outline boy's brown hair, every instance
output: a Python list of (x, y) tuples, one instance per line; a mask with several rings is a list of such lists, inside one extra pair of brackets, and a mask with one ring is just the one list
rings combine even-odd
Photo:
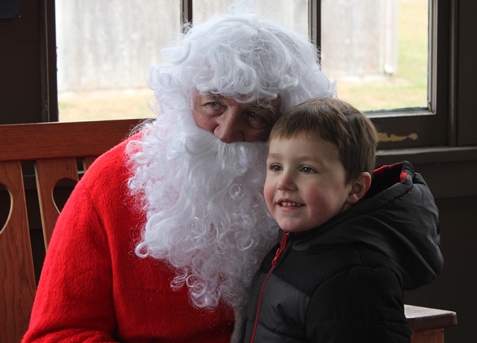
[(347, 182), (351, 181), (365, 171), (371, 174), (375, 167), (376, 149), (378, 141), (377, 130), (369, 118), (353, 106), (346, 102), (335, 98), (313, 98), (295, 107), (290, 111), (282, 116), (275, 124), (270, 134), (270, 140), (296, 137), (300, 134), (304, 134), (308, 137), (318, 137), (337, 145), (340, 159), (347, 173)]

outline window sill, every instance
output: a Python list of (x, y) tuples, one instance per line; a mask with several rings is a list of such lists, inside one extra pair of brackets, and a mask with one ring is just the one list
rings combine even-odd
[(390, 164), (405, 160), (411, 162), (418, 173), (422, 174), (436, 198), (445, 198), (477, 196), (477, 183), (475, 179), (477, 175), (477, 146), (471, 146), (469, 147), (441, 147), (385, 150), (379, 150), (377, 154), (377, 165)]

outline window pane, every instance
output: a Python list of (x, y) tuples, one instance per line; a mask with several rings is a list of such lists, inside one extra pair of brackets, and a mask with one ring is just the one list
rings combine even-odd
[[(300, 33), (306, 37), (308, 34), (308, 0), (257, 0), (253, 2), (256, 4), (255, 12), (265, 17), (278, 22)], [(198, 23), (202, 22), (208, 17), (217, 14), (227, 12), (227, 6), (237, 1), (231, 0), (226, 1), (222, 0), (194, 0), (193, 5), (193, 18), (194, 23)]]
[(59, 117), (60, 121), (95, 120), (150, 117), (155, 115), (148, 108), (147, 103), (152, 93), (147, 86), (149, 66), (161, 62), (160, 50), (175, 38), (180, 29), (179, 1), (164, 0), (56, 0), (56, 22), (57, 42)]
[(322, 0), (322, 27), (321, 36), (322, 64), (324, 72), (337, 81), (338, 93), (340, 97), (350, 102), (362, 110), (387, 110), (407, 108), (427, 108), (428, 66), (428, 0)]

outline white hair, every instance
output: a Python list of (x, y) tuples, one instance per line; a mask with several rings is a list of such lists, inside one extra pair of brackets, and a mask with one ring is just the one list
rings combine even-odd
[(180, 110), (182, 105), (190, 103), (194, 89), (203, 93), (210, 92), (233, 98), (238, 102), (249, 102), (282, 98), (280, 111), (284, 113), (300, 103), (314, 97), (332, 97), (335, 93), (335, 87), (321, 71), (318, 59), (318, 51), (309, 41), (294, 31), (254, 14), (244, 15), (223, 15), (214, 17), (190, 29), (174, 46), (164, 49), (164, 53), (169, 57), (170, 63), (152, 68), (151, 72), (150, 85), (154, 90), (160, 114), (170, 109)]

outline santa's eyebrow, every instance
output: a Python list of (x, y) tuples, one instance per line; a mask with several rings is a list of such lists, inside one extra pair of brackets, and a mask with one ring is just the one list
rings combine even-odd
[(202, 93), (203, 96), (208, 97), (215, 98), (213, 99), (225, 98), (224, 96), (218, 93), (214, 93), (209, 91), (209, 92)]
[(266, 110), (275, 111), (276, 109), (270, 104), (254, 103), (256, 104), (252, 104), (251, 108), (257, 108)]
[(263, 110), (267, 112), (270, 112), (272, 116), (279, 116), (281, 112), (280, 112), (279, 108), (274, 107), (271, 103), (254, 103), (250, 108), (252, 109)]

